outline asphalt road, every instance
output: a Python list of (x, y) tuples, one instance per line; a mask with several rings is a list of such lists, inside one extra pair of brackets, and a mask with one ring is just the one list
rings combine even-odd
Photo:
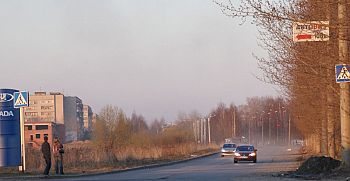
[[(200, 181), (225, 180), (281, 180), (282, 178), (271, 177), (272, 173), (283, 171), (287, 171), (294, 170), (298, 167), (300, 163), (296, 161), (298, 156), (300, 156), (296, 150), (287, 151), (286, 147), (282, 147), (268, 146), (270, 147), (258, 148), (258, 163), (240, 162), (235, 164), (232, 157), (222, 157), (218, 154), (181, 163), (153, 168), (127, 171), (118, 173), (100, 175), (69, 178), (64, 178), (71, 180), (118, 180), (123, 181), (146, 180), (196, 180)], [(49, 179), (52, 180), (63, 180), (61, 179)], [(286, 181), (290, 179), (282, 179)]]

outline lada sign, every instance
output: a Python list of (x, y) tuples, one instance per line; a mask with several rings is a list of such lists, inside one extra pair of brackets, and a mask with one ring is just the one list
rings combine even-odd
[(296, 42), (315, 41), (328, 41), (329, 39), (329, 22), (327, 21), (313, 21), (309, 22), (294, 22), (293, 25), (293, 41)]
[(19, 91), (12, 89), (0, 89), (0, 149), (0, 167), (19, 166), (21, 163), (21, 149), (20, 120), (20, 115), (19, 109), (14, 109), (14, 93)]
[(2, 117), (6, 116), (4, 117), (12, 116), (13, 117), (14, 116), (13, 111), (8, 111), (4, 110), (6, 111), (0, 111), (0, 116)]
[(0, 93), (0, 101), (1, 103), (6, 102), (8, 102), (13, 100), (13, 95), (8, 93)]

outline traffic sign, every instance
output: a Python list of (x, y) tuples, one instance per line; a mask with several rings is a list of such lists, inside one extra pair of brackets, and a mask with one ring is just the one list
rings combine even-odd
[(343, 64), (339, 64), (335, 66), (336, 80), (337, 83), (348, 82), (350, 82), (350, 75), (349, 71), (350, 69), (350, 65)]
[(14, 92), (14, 108), (26, 107), (29, 106), (29, 93), (26, 91), (21, 91), (19, 92)]

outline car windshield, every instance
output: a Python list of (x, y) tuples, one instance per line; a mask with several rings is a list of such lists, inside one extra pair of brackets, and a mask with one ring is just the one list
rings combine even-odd
[(223, 148), (235, 148), (237, 146), (234, 144), (225, 144), (224, 143)]
[(252, 146), (238, 146), (236, 149), (236, 151), (254, 151), (254, 147)]

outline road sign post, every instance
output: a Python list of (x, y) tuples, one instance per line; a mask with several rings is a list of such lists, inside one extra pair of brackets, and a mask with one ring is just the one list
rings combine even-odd
[(23, 173), (26, 169), (25, 164), (26, 166), (25, 162), (26, 154), (25, 149), (24, 130), (24, 112), (23, 107), (25, 107), (29, 106), (29, 92), (23, 91), (19, 92), (15, 92), (14, 95), (14, 108), (19, 108), (20, 110), (20, 125), (21, 143), (21, 165), (19, 168)]

